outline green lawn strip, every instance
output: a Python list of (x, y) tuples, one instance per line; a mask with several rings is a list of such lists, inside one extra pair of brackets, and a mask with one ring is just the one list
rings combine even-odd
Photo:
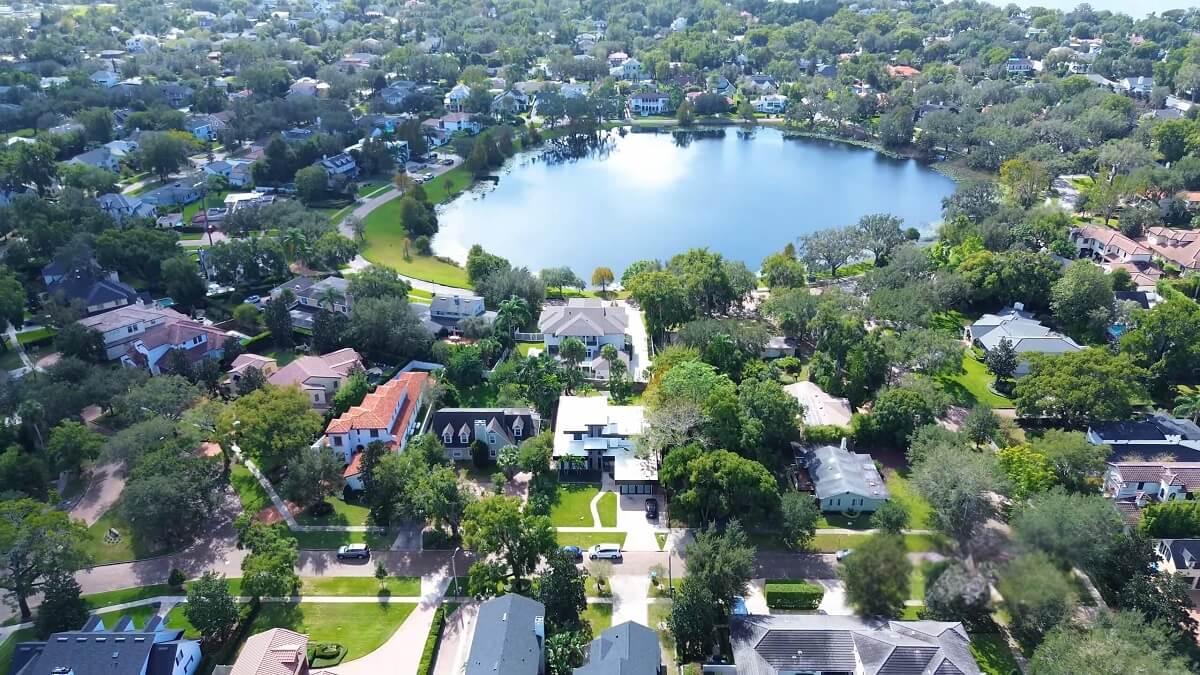
[(648, 593), (650, 598), (669, 597), (672, 595), (668, 591), (668, 585), (677, 592), (683, 581), (683, 577), (676, 575), (669, 579), (665, 575), (659, 579), (659, 583), (650, 583)]
[(603, 589), (603, 590), (598, 589), (597, 578), (592, 576), (585, 577), (585, 593), (587, 597), (611, 597), (611, 589), (607, 583)]
[(989, 388), (994, 379), (984, 364), (968, 353), (963, 356), (963, 372), (952, 376), (939, 375), (936, 379), (939, 384), (959, 405), (972, 406), (978, 403), (986, 403), (994, 408), (1013, 408), (1015, 404), (1012, 400), (992, 392)]
[(178, 604), (170, 610), (166, 618), (166, 624), (173, 628), (183, 630), (186, 638), (195, 639), (200, 637), (199, 631), (188, 621), (184, 613), (186, 604)]
[[(835, 534), (817, 533), (809, 547), (809, 552), (831, 553), (844, 549), (853, 549), (872, 534)], [(904, 538), (907, 550), (911, 552), (927, 552), (940, 550), (945, 547), (944, 537), (940, 535), (914, 534), (906, 534)], [(779, 533), (758, 532), (750, 534), (751, 543), (761, 550), (789, 550), (781, 541)]]
[(521, 357), (527, 357), (530, 355), (530, 351), (535, 349), (542, 350), (544, 347), (543, 343), (517, 343), (516, 348)]
[(18, 629), (12, 634), (0, 646), (0, 673), (8, 673), (11, 669), (11, 665), (17, 644), (24, 642), (33, 641), (37, 639), (36, 633), (33, 628)]
[(47, 342), (53, 339), (57, 332), (56, 330), (44, 327), (18, 333), (17, 336), (18, 341), (22, 346)]
[(673, 664), (675, 660), (675, 643), (667, 624), (671, 614), (672, 604), (668, 602), (650, 603), (647, 609), (649, 627), (658, 633), (664, 663)]
[[(920, 614), (923, 608), (918, 606), (905, 606), (902, 612), (900, 619), (904, 620), (913, 621), (920, 620)], [(1009, 673), (1005, 673), (1005, 675), (1012, 675)], [(974, 641), (974, 636), (971, 637)]]
[(205, 237), (205, 233), (199, 232), (181, 232), (180, 235), (180, 239), (184, 241), (199, 241)]
[(1009, 675), (1020, 672), (1018, 665), (1007, 642), (1000, 633), (976, 633), (971, 635), (971, 641), (970, 650), (980, 669), (986, 675)]
[(246, 467), (240, 464), (232, 465), (230, 480), (240, 499), (245, 514), (254, 515), (271, 504), (269, 496), (255, 477)]
[(410, 298), (413, 297), (429, 300), (433, 298), (433, 293), (431, 292), (420, 289), (414, 289), (410, 289), (409, 294)]
[(298, 548), (313, 550), (332, 550), (344, 545), (355, 543), (365, 543), (372, 548), (385, 550), (389, 549), (395, 539), (396, 534), (390, 531), (381, 533), (369, 532), (339, 532), (335, 531), (327, 532), (293, 532), (288, 533), (297, 541)]
[(854, 517), (849, 517), (843, 514), (833, 513), (822, 514), (817, 523), (817, 528), (821, 529), (830, 528), (834, 528), (858, 530), (865, 530), (872, 528), (871, 519), (871, 515), (867, 513), (862, 513)]
[(417, 605), (408, 603), (279, 603), (264, 603), (247, 634), (253, 635), (275, 627), (284, 628), (308, 635), (311, 642), (327, 642), (341, 644), (347, 651), (344, 661), (359, 658), (380, 647), (400, 626)]
[[(599, 493), (599, 488), (592, 484), (560, 484), (557, 489), (557, 502), (553, 505), (550, 515), (552, 525), (556, 527), (589, 527), (594, 526), (590, 508), (591, 501)], [(615, 502), (613, 512), (613, 526), (615, 526)]]
[(133, 621), (134, 626), (138, 629), (142, 629), (150, 618), (158, 613), (159, 608), (159, 604), (148, 604), (116, 611), (98, 614), (107, 629), (112, 629), (121, 618), (126, 616), (130, 617)]
[(297, 522), (302, 525), (367, 525), (370, 509), (360, 504), (350, 503), (339, 497), (335, 496), (324, 500), (333, 507), (332, 513), (322, 516), (315, 516), (306, 511), (296, 515)]
[(182, 595), (183, 593), (175, 590), (163, 583), (84, 595), (80, 596), (92, 610), (159, 596)]
[[(380, 583), (373, 577), (306, 577), (301, 579), (301, 594), (313, 596), (375, 596), (381, 594)], [(419, 577), (404, 576), (404, 577), (391, 576), (385, 580), (384, 589), (387, 595), (402, 597), (412, 597), (421, 595), (421, 582)]]
[(609, 603), (590, 603), (587, 608), (583, 613), (583, 618), (591, 625), (593, 635), (598, 635), (612, 625), (612, 616), (613, 606)]
[(909, 529), (929, 529), (932, 512), (932, 506), (913, 489), (907, 479), (894, 470), (885, 470), (885, 483), (889, 491), (891, 500), (905, 508), (909, 515)]
[(600, 519), (602, 527), (617, 527), (617, 517), (618, 499), (616, 493), (610, 492), (606, 492), (601, 497), (597, 505), (597, 509)]
[(559, 546), (573, 545), (585, 550), (594, 545), (610, 543), (615, 543), (623, 547), (626, 536), (625, 532), (584, 533), (578, 532), (557, 532), (556, 536)]

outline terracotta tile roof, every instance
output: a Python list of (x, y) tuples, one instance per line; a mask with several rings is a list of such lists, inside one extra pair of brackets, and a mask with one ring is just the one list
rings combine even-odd
[(1076, 230), (1076, 235), (1095, 240), (1105, 247), (1114, 246), (1128, 255), (1147, 254), (1151, 252), (1147, 247), (1116, 230), (1098, 226), (1087, 225)]
[[(389, 429), (404, 428), (415, 412), (415, 402), (428, 379), (428, 373), (410, 372), (401, 374), (394, 379), (380, 386), (373, 392), (365, 397), (361, 405), (350, 408), (347, 412), (330, 422), (325, 433), (346, 433), (355, 429)], [(389, 427), (394, 412), (396, 415), (395, 424)]]
[(362, 460), (365, 453), (363, 452), (359, 452), (354, 454), (349, 465), (345, 469), (343, 475), (344, 478), (349, 478), (358, 475), (361, 471)]
[(243, 648), (231, 670), (229, 675), (297, 675), (306, 671), (306, 655), (308, 636), (281, 628), (274, 628), (252, 636), (247, 639)]
[(337, 379), (346, 378), (355, 364), (361, 365), (361, 359), (357, 352), (349, 347), (319, 356), (301, 356), (271, 375), (267, 380), (272, 384), (278, 386), (286, 386), (303, 384), (310, 378), (315, 377)]

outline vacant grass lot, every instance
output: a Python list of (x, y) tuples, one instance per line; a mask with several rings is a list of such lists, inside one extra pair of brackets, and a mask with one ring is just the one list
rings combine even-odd
[(909, 529), (930, 529), (931, 505), (913, 489), (907, 479), (894, 470), (886, 470), (885, 475), (885, 483), (891, 495), (891, 500), (905, 508), (909, 515)]
[(252, 515), (271, 505), (268, 495), (257, 480), (243, 464), (233, 464), (231, 468), (231, 483), (237, 492), (243, 508), (244, 513)]

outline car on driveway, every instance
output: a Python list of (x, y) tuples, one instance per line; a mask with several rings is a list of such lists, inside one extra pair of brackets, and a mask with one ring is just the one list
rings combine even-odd
[(348, 559), (369, 559), (371, 551), (369, 547), (365, 544), (352, 544), (339, 547), (336, 555), (339, 560)]
[(256, 305), (261, 302), (261, 297), (258, 295), (250, 295), (243, 300), (244, 304)]
[(657, 520), (658, 516), (658, 504), (657, 500), (653, 498), (650, 498), (645, 501), (645, 513), (648, 520)]
[(568, 545), (561, 548), (562, 551), (576, 561), (581, 561), (583, 558), (583, 551), (579, 546)]
[(852, 549), (843, 549), (836, 551), (835, 558), (838, 562), (844, 559), (852, 553)]
[(623, 557), (620, 545), (613, 543), (605, 543), (592, 546), (589, 550), (589, 556), (590, 560), (607, 559), (621, 561)]
[(746, 604), (744, 596), (734, 596), (731, 614), (736, 615), (749, 615), (750, 613)]

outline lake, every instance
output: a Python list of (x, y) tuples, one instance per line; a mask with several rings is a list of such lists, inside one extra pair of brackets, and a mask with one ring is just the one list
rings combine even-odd
[(763, 258), (804, 234), (819, 229), (852, 224), (867, 213), (887, 212), (903, 217), (905, 224), (929, 233), (940, 218), (941, 200), (955, 190), (955, 182), (916, 161), (895, 159), (845, 143), (811, 139), (786, 139), (779, 130), (760, 128), (750, 133), (728, 128), (707, 131), (711, 136), (685, 142), (669, 132), (608, 132), (603, 148), (572, 161), (549, 161), (538, 151), (518, 155), (501, 170), (497, 186), (486, 182), (442, 208), (439, 215), (440, 231), (434, 240), (434, 252), (462, 262), (473, 243), (532, 270), (565, 264), (586, 280), (598, 265), (610, 266), (618, 276), (631, 261), (648, 258), (664, 259), (692, 247), (707, 247), (756, 269)]

